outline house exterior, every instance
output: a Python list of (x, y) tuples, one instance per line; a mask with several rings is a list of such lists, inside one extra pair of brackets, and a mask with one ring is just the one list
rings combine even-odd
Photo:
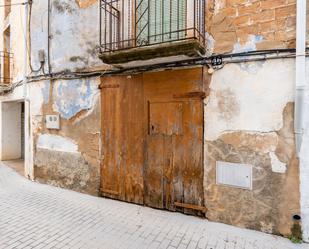
[(309, 169), (308, 70), (305, 47), (306, 21), (306, 2), (301, 0), (228, 0), (171, 0), (149, 1), (57, 0), (20, 2), (3, 0), (0, 7), (2, 35), (0, 49), (9, 56), (3, 56), (1, 70), (1, 93), (0, 160), (11, 160), (24, 157), (25, 176), (30, 179), (77, 191), (167, 210), (206, 217), (210, 220), (286, 236), (298, 236), (299, 215), (304, 240), (309, 242)]

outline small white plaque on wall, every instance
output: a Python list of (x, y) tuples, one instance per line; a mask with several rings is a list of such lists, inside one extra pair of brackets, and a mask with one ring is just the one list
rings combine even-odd
[(46, 120), (45, 118), (46, 124), (46, 128), (49, 129), (55, 129), (59, 130), (60, 128), (60, 116), (58, 115), (46, 115)]
[(252, 190), (252, 165), (246, 164), (240, 164), (217, 161), (216, 166), (216, 181), (218, 185), (222, 185)]

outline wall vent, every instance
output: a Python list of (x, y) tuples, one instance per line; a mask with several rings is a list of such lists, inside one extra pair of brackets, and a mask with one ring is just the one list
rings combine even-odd
[(252, 190), (252, 165), (244, 164), (229, 163), (227, 162), (217, 161), (216, 166), (216, 181), (218, 185), (222, 185), (239, 188), (248, 189)]

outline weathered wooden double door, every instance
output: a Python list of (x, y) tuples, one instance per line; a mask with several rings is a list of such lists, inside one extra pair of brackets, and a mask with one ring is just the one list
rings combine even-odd
[(144, 204), (151, 207), (196, 214), (203, 211), (204, 202), (203, 193), (203, 84), (202, 68), (185, 70), (169, 71), (128, 76), (114, 76), (102, 78), (102, 155), (101, 178), (101, 194), (107, 197), (140, 204)]

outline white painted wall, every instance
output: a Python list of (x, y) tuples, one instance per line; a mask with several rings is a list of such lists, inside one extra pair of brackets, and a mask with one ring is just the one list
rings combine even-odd
[[(79, 8), (78, 1), (66, 0), (51, 0), (50, 35), (50, 52), (52, 72), (60, 72), (68, 70), (73, 71), (77, 69), (83, 69), (98, 66), (102, 66), (102, 62), (98, 57), (97, 48), (99, 44), (99, 1), (95, 1), (86, 8)], [(31, 23), (31, 44), (32, 66), (37, 70), (40, 66), (38, 55), (39, 50), (44, 50), (47, 60), (48, 50), (48, 0), (40, 1), (33, 1)], [(49, 71), (45, 62), (45, 72)]]
[(37, 148), (39, 149), (43, 149), (55, 151), (65, 152), (74, 153), (78, 153), (78, 146), (76, 142), (72, 140), (71, 139), (56, 135), (48, 134), (44, 134), (39, 136), (37, 144)]
[(304, 133), (302, 146), (300, 154), (300, 178), (301, 200), (301, 206), (303, 230), (303, 236), (305, 241), (309, 243), (309, 59), (307, 59), (306, 71), (307, 79), (306, 78), (307, 85), (305, 101), (305, 109), (304, 107), (305, 112), (304, 119), (305, 117), (304, 124)]
[(294, 101), (294, 86), (295, 78), (294, 74), (295, 67), (293, 59), (281, 59), (279, 60), (270, 60), (263, 62), (228, 64), (222, 69), (217, 71), (213, 74), (210, 86), (211, 92), (205, 111), (206, 115), (205, 126), (205, 132), (206, 140), (212, 141), (218, 139), (218, 137), (224, 133), (236, 131), (259, 132), (270, 132), (280, 130), (283, 125), (282, 113), (287, 103)]
[(304, 241), (309, 242), (309, 128), (307, 125), (306, 129), (305, 134), (303, 138), (303, 143), (300, 155), (300, 179), (301, 199), (301, 213), (303, 229), (303, 237)]
[(3, 102), (1, 105), (1, 118), (2, 122), (1, 131), (1, 160), (10, 160), (17, 159), (21, 158), (21, 102)]

